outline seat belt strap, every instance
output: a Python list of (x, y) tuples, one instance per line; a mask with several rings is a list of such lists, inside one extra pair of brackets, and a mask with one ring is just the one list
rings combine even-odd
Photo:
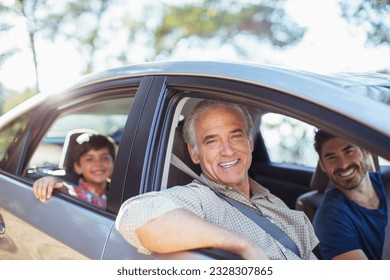
[(301, 258), (299, 249), (294, 241), (281, 229), (276, 225), (256, 211), (238, 201), (218, 192), (214, 192), (218, 195), (254, 222), (266, 232), (271, 235), (274, 239), (278, 240), (282, 245), (290, 250), (294, 253)]
[[(213, 190), (217, 195), (226, 201), (254, 222), (265, 231), (269, 234), (275, 239), (279, 241), (282, 245), (290, 250), (294, 253), (301, 258), (300, 252), (298, 247), (294, 241), (281, 229), (259, 213), (253, 209), (221, 193), (217, 192)], [(177, 168), (193, 178), (206, 185), (200, 177), (180, 159), (173, 153), (171, 156), (171, 163)]]

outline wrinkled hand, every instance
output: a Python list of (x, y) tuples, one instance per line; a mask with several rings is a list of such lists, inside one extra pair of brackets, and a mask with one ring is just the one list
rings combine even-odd
[(33, 185), (33, 192), (36, 198), (42, 202), (43, 203), (45, 203), (51, 196), (54, 189), (58, 189), (64, 187), (63, 183), (59, 182), (55, 177), (46, 176), (48, 177), (43, 177), (35, 181)]

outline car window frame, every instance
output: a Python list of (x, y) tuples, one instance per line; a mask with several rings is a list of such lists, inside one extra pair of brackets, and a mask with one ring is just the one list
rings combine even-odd
[[(77, 104), (76, 99), (82, 100), (80, 104), (86, 104), (92, 100), (95, 102), (100, 102), (109, 99), (132, 95), (136, 97), (136, 87), (137, 89), (142, 78), (138, 77), (137, 78), (127, 79), (125, 83), (122, 79), (115, 81), (111, 81), (92, 84), (65, 92), (61, 95), (55, 95), (48, 97), (48, 99), (34, 107), (34, 114), (30, 114), (28, 128), (23, 136), (23, 143), (19, 144), (18, 148), (20, 152), (17, 160), (13, 160), (12, 168), (8, 167), (9, 176), (11, 176), (18, 181), (32, 187), (34, 181), (24, 176), (33, 153), (52, 124), (61, 114), (69, 110), (73, 110)], [(53, 195), (71, 203), (85, 208), (115, 220), (116, 214), (104, 209), (95, 206), (90, 203), (82, 201), (67, 194), (55, 190)], [(107, 95), (107, 91), (116, 93), (111, 95)], [(110, 196), (108, 201), (117, 199)], [(63, 102), (66, 98), (65, 106)]]
[[(152, 174), (144, 174), (145, 178), (150, 178), (143, 180), (148, 184), (140, 184), (140, 189), (132, 191), (133, 195), (123, 195), (125, 200), (136, 194), (152, 191), (160, 190), (162, 179), (162, 171), (166, 157), (166, 148), (168, 144), (169, 138), (168, 132), (174, 115), (174, 109), (168, 106), (176, 106), (179, 101), (174, 99), (178, 97), (182, 98), (186, 97), (209, 98), (208, 92), (213, 92), (214, 98), (230, 100), (234, 99), (237, 102), (246, 105), (253, 105), (303, 121), (317, 127), (321, 127), (329, 130), (333, 130), (338, 134), (348, 139), (356, 135), (375, 135), (376, 131), (370, 130), (362, 124), (358, 123), (339, 113), (323, 107), (319, 104), (312, 103), (295, 95), (274, 89), (263, 87), (260, 91), (258, 85), (228, 80), (221, 78), (197, 77), (177, 76), (167, 76), (165, 84), (158, 87), (158, 93), (153, 94), (156, 96), (155, 103), (160, 99), (161, 111), (156, 113), (154, 127), (158, 127), (159, 130), (164, 127), (163, 131), (149, 131), (154, 134), (153, 139), (148, 139), (149, 142), (161, 145), (158, 149), (154, 148), (149, 144), (150, 148), (148, 150), (150, 154), (144, 157), (152, 158), (156, 166), (161, 166), (160, 170), (155, 168), (146, 170)], [(169, 97), (168, 89), (176, 93)], [(383, 144), (383, 136), (378, 133), (380, 140)], [(337, 122), (327, 121), (337, 119)], [(197, 95), (190, 95), (197, 91)], [(342, 129), (349, 126), (349, 130)], [(294, 104), (293, 109), (289, 104)], [(230, 97), (231, 93), (236, 97)], [(368, 141), (364, 141), (365, 147)], [(369, 146), (374, 146), (371, 142)], [(127, 190), (127, 194), (132, 193)], [(150, 125), (148, 129), (152, 129)], [(324, 121), (324, 118), (329, 120)]]

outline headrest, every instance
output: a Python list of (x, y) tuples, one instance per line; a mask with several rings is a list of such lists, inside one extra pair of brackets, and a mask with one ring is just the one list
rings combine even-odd
[(182, 130), (183, 126), (181, 123), (175, 130), (175, 137), (172, 149), (172, 153), (176, 155), (178, 157), (189, 167), (197, 174), (199, 175), (201, 174), (201, 170), (199, 165), (194, 163), (193, 162), (188, 151), (187, 145), (184, 140), (182, 133)]
[[(193, 163), (188, 152), (187, 145), (184, 141), (182, 134), (182, 125), (179, 125), (175, 130), (175, 137), (172, 149), (172, 154), (176, 155), (180, 160), (199, 176), (201, 173), (200, 166)], [(194, 177), (188, 174), (174, 164), (174, 157), (171, 157), (171, 165), (169, 171), (168, 181), (167, 183), (168, 187), (171, 187), (181, 185), (185, 185), (189, 183), (194, 180)]]
[(325, 191), (329, 183), (329, 179), (327, 174), (321, 169), (320, 164), (319, 162), (318, 162), (315, 170), (311, 179), (310, 186), (313, 189), (323, 192)]

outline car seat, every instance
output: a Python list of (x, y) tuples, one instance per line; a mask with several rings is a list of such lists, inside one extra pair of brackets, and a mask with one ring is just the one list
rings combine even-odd
[[(200, 165), (193, 163), (188, 151), (187, 145), (184, 140), (182, 133), (183, 124), (180, 124), (176, 127), (175, 132), (174, 141), (172, 149), (172, 154), (176, 155), (182, 161), (192, 170), (198, 175), (202, 174), (201, 173)], [(169, 187), (188, 184), (194, 180), (190, 175), (188, 175), (176, 167), (172, 163), (169, 171), (168, 182)]]
[(322, 170), (318, 163), (314, 173), (313, 174), (310, 184), (310, 188), (312, 190), (303, 194), (297, 198), (295, 207), (296, 209), (304, 212), (311, 221), (313, 220), (316, 211), (324, 198), (326, 192), (334, 187), (333, 182), (329, 181), (327, 174)]

